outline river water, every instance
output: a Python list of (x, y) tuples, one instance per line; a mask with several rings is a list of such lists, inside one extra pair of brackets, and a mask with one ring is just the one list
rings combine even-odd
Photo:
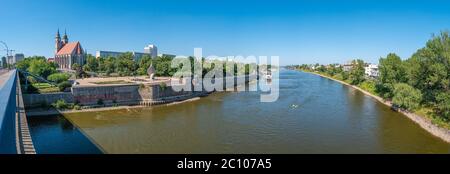
[(84, 113), (66, 114), (64, 116), (34, 117), (29, 118), (31, 133), (38, 153), (203, 153), (450, 153), (450, 144), (435, 137), (404, 116), (358, 91), (336, 82), (311, 74), (289, 70), (280, 70), (280, 96), (276, 102), (266, 103), (259, 102), (260, 92), (225, 92), (212, 94), (199, 100), (168, 106), (157, 106), (149, 108), (130, 109)]

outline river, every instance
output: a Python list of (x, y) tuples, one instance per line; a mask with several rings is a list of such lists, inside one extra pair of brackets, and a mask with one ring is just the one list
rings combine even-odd
[(61, 116), (29, 117), (30, 130), (38, 153), (230, 153), (450, 153), (450, 145), (425, 131), (411, 120), (358, 91), (334, 81), (311, 74), (289, 70), (280, 70), (280, 96), (276, 102), (266, 103), (259, 102), (260, 92), (225, 92), (212, 94), (199, 100), (167, 106), (83, 113), (65, 114)]

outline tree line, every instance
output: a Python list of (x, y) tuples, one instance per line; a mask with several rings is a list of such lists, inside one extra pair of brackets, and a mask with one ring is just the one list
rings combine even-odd
[[(156, 58), (152, 58), (148, 55), (143, 55), (139, 60), (135, 61), (132, 53), (128, 52), (115, 57), (99, 57), (97, 58), (91, 55), (87, 56), (86, 64), (81, 68), (83, 71), (87, 71), (102, 74), (106, 76), (126, 76), (143, 75), (147, 75), (147, 69), (151, 64), (155, 69), (155, 75), (160, 76), (171, 77), (183, 67), (181, 65), (175, 68), (171, 67), (172, 61), (176, 58), (169, 56), (157, 56)], [(204, 75), (211, 70), (217, 65), (222, 64), (223, 73), (228, 74), (232, 73), (236, 75), (248, 74), (250, 70), (250, 64), (244, 64), (239, 62), (235, 62), (231, 65), (224, 62), (227, 60), (219, 61), (220, 60), (206, 61), (204, 57), (199, 61), (192, 56), (186, 58), (189, 59), (191, 66), (191, 72), (194, 72), (194, 66), (201, 67), (202, 75)], [(80, 68), (80, 66), (75, 64), (73, 66), (75, 70)], [(208, 67), (202, 66), (200, 65), (208, 65)]]
[(342, 66), (338, 64), (324, 65), (317, 64), (313, 66), (304, 64), (289, 67), (307, 71), (313, 71), (330, 76), (336, 79), (345, 81), (362, 88), (393, 102), (394, 106), (403, 109), (414, 111), (425, 108), (430, 108), (430, 114), (449, 124), (450, 116), (450, 40), (448, 32), (442, 32), (438, 35), (433, 35), (431, 39), (427, 41), (426, 45), (422, 48), (416, 51), (410, 58), (403, 60), (393, 52), (379, 59), (379, 77), (375, 79), (364, 78), (364, 61), (360, 60), (352, 60), (352, 67), (350, 71), (344, 71)]

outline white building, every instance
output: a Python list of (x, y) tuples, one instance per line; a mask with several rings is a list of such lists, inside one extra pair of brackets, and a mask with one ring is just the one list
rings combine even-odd
[(367, 64), (369, 65), (365, 66), (365, 75), (368, 77), (377, 78), (379, 75), (378, 65), (374, 64)]
[(144, 48), (144, 53), (150, 54), (152, 58), (156, 58), (158, 54), (158, 51), (156, 46), (154, 45), (149, 45), (145, 47)]
[(158, 54), (159, 57), (166, 57), (175, 58), (176, 56), (177, 55), (169, 54)]
[[(123, 54), (127, 53), (125, 52), (108, 51), (96, 51), (96, 55), (95, 57), (97, 58), (101, 57), (105, 58), (110, 57), (114, 57), (116, 58)], [(148, 55), (151, 57), (151, 55), (146, 53), (134, 52), (135, 51), (131, 52), (135, 61), (139, 61), (143, 56), (147, 54)]]

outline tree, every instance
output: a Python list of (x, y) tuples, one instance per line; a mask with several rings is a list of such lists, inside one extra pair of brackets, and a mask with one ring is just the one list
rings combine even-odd
[(133, 74), (136, 70), (136, 63), (135, 63), (133, 54), (131, 52), (127, 52), (127, 53), (122, 54), (118, 57), (116, 61), (117, 71), (121, 76), (126, 76), (133, 75)]
[(57, 68), (56, 64), (47, 62), (46, 58), (44, 57), (40, 57), (34, 56), (36, 57), (30, 57), (18, 62), (17, 64), (17, 68), (28, 71), (29, 72), (32, 74), (40, 76), (44, 78), (47, 78), (49, 75), (57, 72), (56, 69)]
[(104, 70), (107, 75), (109, 75), (114, 72), (115, 72), (116, 68), (116, 66), (115, 59), (117, 59), (113, 57), (109, 57), (105, 59), (103, 64)]
[(79, 63), (75, 63), (73, 64), (72, 64), (71, 68), (72, 70), (76, 70), (81, 69), (81, 65), (77, 64)]
[(139, 67), (137, 71), (138, 75), (145, 75), (147, 74), (147, 70), (150, 65), (152, 64), (152, 60), (150, 56), (148, 55), (144, 55), (139, 61), (138, 67)]
[(424, 95), (424, 102), (430, 105), (437, 102), (436, 98), (440, 93), (444, 92), (448, 92), (450, 89), (450, 38), (448, 32), (444, 32), (437, 36), (433, 36), (432, 39), (427, 42), (425, 47), (417, 51), (408, 61), (408, 80), (409, 84), (422, 91)]
[(96, 72), (98, 71), (99, 64), (97, 58), (96, 58), (90, 54), (87, 55), (87, 56), (85, 68), (83, 68), (87, 71), (91, 71)]
[(361, 83), (365, 80), (365, 79), (364, 75), (365, 77), (364, 61), (360, 59), (357, 59), (352, 61), (353, 68), (350, 70), (348, 79), (352, 85), (357, 85)]
[(70, 75), (66, 73), (56, 73), (49, 75), (47, 78), (47, 80), (57, 83), (59, 83), (63, 82), (68, 81), (68, 80), (70, 77)]
[(394, 84), (399, 83), (404, 83), (407, 81), (406, 76), (406, 71), (402, 61), (399, 56), (393, 53), (389, 53), (386, 58), (380, 58), (379, 63), (379, 82), (376, 86), (376, 88), (377, 92), (381, 94), (383, 98), (392, 98), (393, 96)]
[(405, 83), (398, 83), (394, 85), (394, 96), (392, 100), (392, 101), (394, 105), (404, 109), (407, 109), (412, 111), (418, 108), (421, 100), (422, 96), (420, 91)]
[(450, 120), (450, 93), (448, 92), (444, 92), (439, 94), (438, 94), (436, 98), (437, 100), (437, 109), (439, 114), (443, 117), (448, 120)]

